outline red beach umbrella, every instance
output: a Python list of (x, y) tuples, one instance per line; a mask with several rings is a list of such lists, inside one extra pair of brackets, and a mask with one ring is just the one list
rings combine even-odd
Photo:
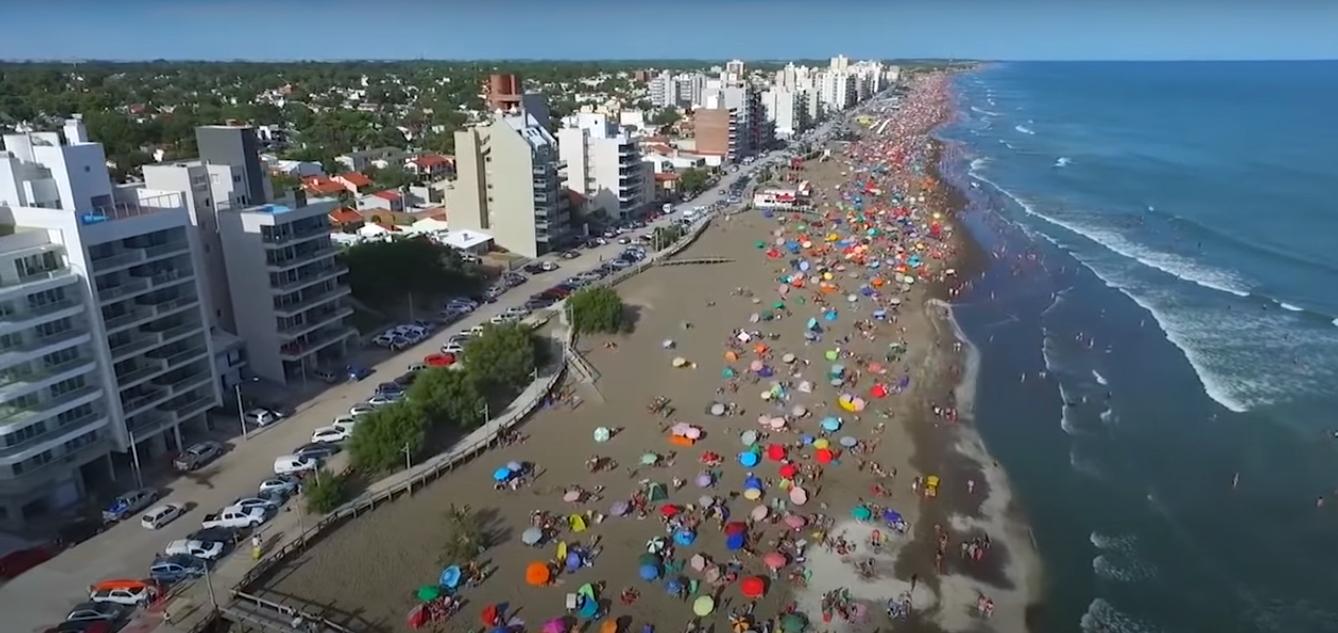
[(757, 576), (753, 576), (742, 579), (741, 586), (741, 592), (746, 598), (753, 599), (761, 598), (765, 594), (766, 586), (766, 581), (761, 577)]
[(829, 449), (818, 449), (815, 454), (816, 460), (821, 464), (830, 464), (835, 457), (833, 452)]
[(786, 455), (786, 451), (785, 447), (779, 444), (774, 443), (767, 445), (766, 453), (768, 458), (773, 461), (781, 461), (785, 459)]
[(725, 534), (728, 535), (743, 533), (747, 532), (747, 527), (745, 523), (737, 521), (726, 523), (724, 530)]
[(665, 517), (672, 518), (678, 514), (683, 510), (680, 506), (673, 504), (666, 504), (660, 507), (660, 513)]
[(780, 476), (786, 479), (793, 479), (798, 473), (798, 468), (792, 464), (785, 464), (781, 466), (779, 473)]

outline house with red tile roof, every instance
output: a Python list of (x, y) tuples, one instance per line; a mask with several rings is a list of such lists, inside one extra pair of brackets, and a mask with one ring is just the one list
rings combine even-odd
[(355, 230), (364, 224), (364, 220), (363, 216), (353, 209), (346, 207), (338, 207), (330, 212), (328, 216), (332, 228), (346, 232)]
[(436, 179), (446, 177), (454, 172), (454, 157), (435, 153), (423, 153), (405, 160), (405, 167), (407, 171), (421, 178)]
[(339, 195), (347, 190), (343, 184), (332, 179), (322, 176), (313, 176), (302, 179), (302, 188), (310, 195), (316, 197), (331, 197)]
[(372, 180), (361, 172), (351, 171), (339, 174), (333, 177), (333, 180), (340, 183), (349, 191), (355, 195), (359, 195), (366, 189), (372, 187)]
[(405, 202), (403, 194), (394, 190), (384, 190), (365, 195), (360, 197), (358, 203), (359, 210), (366, 211), (379, 208), (398, 213), (405, 211)]

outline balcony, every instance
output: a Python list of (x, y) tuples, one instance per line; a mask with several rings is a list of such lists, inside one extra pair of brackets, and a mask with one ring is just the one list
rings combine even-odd
[(49, 384), (64, 380), (91, 370), (95, 367), (95, 358), (81, 357), (61, 363), (36, 369), (12, 367), (0, 372), (0, 398), (7, 398), (41, 388)]
[(297, 361), (343, 339), (356, 335), (356, 330), (350, 327), (340, 327), (322, 331), (318, 331), (306, 335), (306, 341), (296, 341), (280, 346), (280, 359), (287, 361)]
[(165, 359), (156, 359), (145, 357), (139, 357), (132, 369), (117, 371), (116, 380), (119, 387), (123, 389), (134, 385), (148, 378), (158, 375), (167, 369), (167, 363)]
[(95, 274), (99, 274), (139, 264), (146, 263), (170, 256), (189, 252), (189, 243), (185, 240), (175, 240), (167, 243), (140, 247), (134, 246), (123, 246), (112, 254), (91, 259), (90, 268)]
[(54, 270), (39, 272), (20, 276), (16, 279), (0, 278), (0, 297), (12, 296), (22, 291), (35, 291), (43, 289), (43, 284), (53, 288), (64, 282), (75, 279), (76, 275), (69, 268), (60, 268)]
[(102, 391), (100, 387), (95, 385), (88, 385), (81, 388), (63, 393), (58, 397), (48, 398), (35, 403), (18, 405), (12, 404), (0, 404), (0, 426), (19, 426), (35, 420), (57, 415), (61, 412), (95, 399), (101, 395)]
[(175, 368), (180, 366), (189, 361), (202, 357), (207, 354), (207, 347), (200, 346), (172, 353), (161, 358), (165, 363), (168, 368)]
[(143, 277), (138, 277), (125, 280), (116, 285), (99, 288), (97, 292), (99, 303), (104, 305), (112, 301), (128, 297), (136, 293), (149, 290), (149, 280)]
[(343, 285), (336, 285), (331, 288), (307, 292), (301, 299), (289, 304), (276, 307), (274, 313), (284, 316), (293, 316), (307, 309), (346, 295), (351, 293), (350, 287)]
[(127, 340), (110, 346), (109, 351), (114, 360), (119, 361), (126, 357), (144, 352), (160, 344), (162, 338), (157, 334), (143, 334), (131, 338)]
[(137, 388), (138, 392), (133, 395), (121, 397), (122, 410), (126, 415), (130, 415), (150, 405), (169, 397), (169, 390), (164, 387), (159, 387), (149, 384)]
[(292, 339), (332, 322), (353, 315), (352, 307), (342, 306), (314, 315), (307, 315), (303, 323), (291, 325), (277, 329), (281, 339)]
[(294, 279), (270, 286), (273, 293), (287, 293), (328, 279), (332, 279), (348, 273), (348, 267), (340, 265), (323, 266), (310, 271), (305, 271), (297, 275)]
[(22, 343), (5, 347), (0, 347), (0, 366), (11, 366), (27, 360), (31, 360), (61, 349), (89, 341), (91, 337), (84, 328), (77, 327), (54, 334), (38, 337)]
[(104, 326), (109, 334), (123, 328), (130, 326), (155, 316), (154, 311), (148, 308), (135, 308), (115, 317), (104, 319)]
[(160, 405), (156, 407), (157, 411), (167, 414), (176, 422), (186, 421), (216, 405), (216, 400), (213, 394), (198, 394)]
[(336, 245), (332, 243), (281, 258), (276, 257), (274, 261), (267, 261), (267, 267), (272, 271), (278, 272), (315, 261), (321, 258), (334, 255), (338, 249)]
[(150, 287), (157, 287), (192, 278), (193, 273), (190, 269), (172, 268), (169, 269), (154, 271), (138, 271), (129, 273), (132, 278), (147, 280)]
[(151, 384), (157, 387), (166, 389), (174, 396), (181, 395), (205, 383), (212, 381), (212, 375), (206, 368), (203, 371), (191, 374), (184, 377), (178, 378), (170, 382), (161, 382), (165, 377), (151, 381)]
[(268, 248), (278, 248), (296, 244), (315, 237), (330, 234), (330, 226), (324, 222), (315, 222), (301, 226), (296, 222), (287, 225), (283, 225), (286, 230), (280, 234), (262, 235), (262, 243)]
[(166, 316), (188, 307), (194, 306), (198, 303), (198, 299), (193, 296), (180, 296), (172, 298), (159, 300), (151, 302), (142, 302), (138, 299), (136, 303), (147, 307), (156, 317)]
[(13, 474), (9, 468), (0, 467), (0, 494), (22, 494), (45, 485), (50, 481), (65, 477), (67, 470), (76, 468), (104, 455), (110, 451), (111, 443), (107, 438), (101, 436), (95, 441), (66, 452), (62, 447), (63, 454), (42, 465), (28, 468), (19, 474)]
[[(0, 446), (0, 457), (8, 457), (20, 452), (26, 451), (50, 442), (63, 443), (64, 439), (62, 436), (72, 435), (76, 436), (100, 426), (99, 422), (105, 422), (107, 414), (96, 410), (85, 415), (65, 422), (58, 427), (50, 428), (39, 435), (27, 438), (15, 444), (6, 446)], [(48, 426), (56, 421), (50, 420)]]
[(82, 311), (83, 305), (77, 297), (68, 297), (61, 300), (19, 310), (11, 314), (0, 316), (0, 329), (17, 330), (25, 329), (44, 321), (75, 315)]

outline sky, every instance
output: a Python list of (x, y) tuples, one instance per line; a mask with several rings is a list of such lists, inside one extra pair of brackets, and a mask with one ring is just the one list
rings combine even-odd
[(447, 59), (541, 58), (546, 59), (773, 59), (826, 58), (840, 52), (855, 58), (954, 58), (1024, 60), (1338, 59), (1338, 0), (403, 0), (0, 0), (6, 27), (0, 41), (0, 59)]

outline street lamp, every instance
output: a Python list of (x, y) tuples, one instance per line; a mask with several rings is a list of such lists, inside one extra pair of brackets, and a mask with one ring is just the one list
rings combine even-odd
[(234, 387), (238, 412), (238, 416), (242, 437), (244, 440), (248, 439), (248, 432), (245, 419), (245, 411), (242, 398), (241, 387), (244, 382), (259, 382), (259, 378), (253, 377), (246, 381), (240, 381), (235, 384)]

